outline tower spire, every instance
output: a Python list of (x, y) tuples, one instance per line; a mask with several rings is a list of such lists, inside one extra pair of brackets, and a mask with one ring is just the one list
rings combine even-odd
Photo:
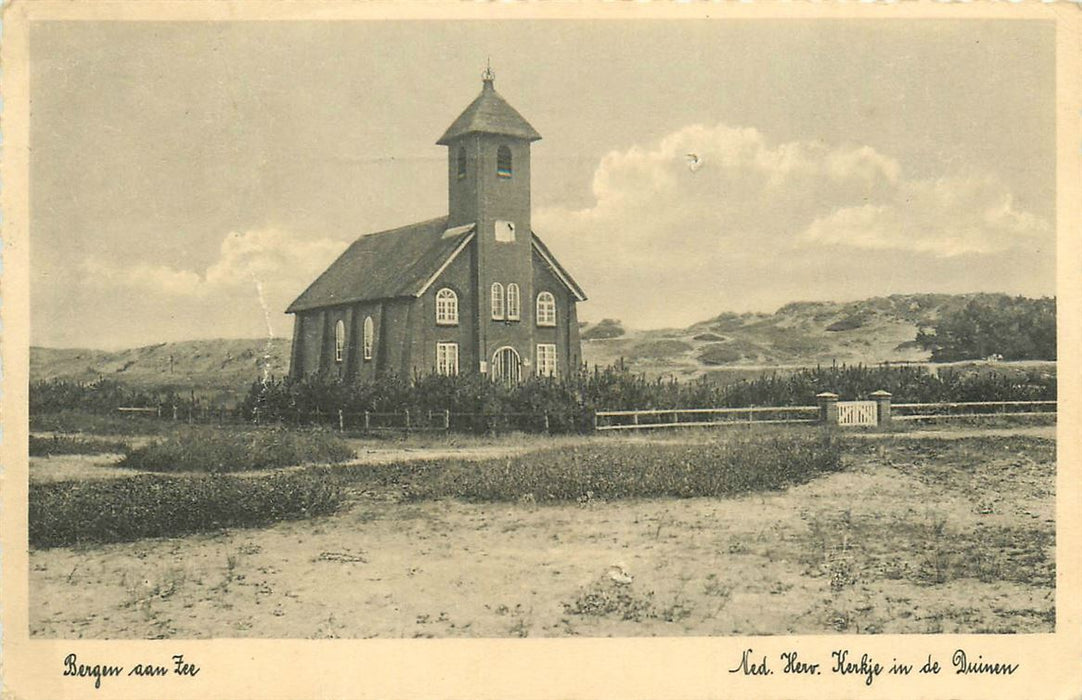
[(487, 87), (492, 88), (495, 77), (494, 71), (492, 69), (490, 56), (486, 61), (486, 67), (482, 74), (483, 84)]

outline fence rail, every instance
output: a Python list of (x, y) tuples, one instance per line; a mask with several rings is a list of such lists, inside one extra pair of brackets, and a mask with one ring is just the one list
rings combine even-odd
[(696, 409), (660, 409), (605, 411), (597, 411), (595, 415), (595, 431), (627, 430), (682, 427), (708, 427), (723, 424), (747, 423), (766, 424), (791, 423), (817, 423), (817, 418), (800, 417), (808, 413), (817, 414), (820, 409), (815, 406), (797, 406), (791, 407), (704, 408)]
[(579, 418), (564, 416), (559, 419), (549, 413), (459, 413), (448, 411), (353, 412), (342, 410), (297, 412), (273, 417), (261, 416), (258, 410), (248, 413), (238, 409), (191, 406), (119, 407), (118, 412), (127, 415), (141, 415), (196, 424), (282, 424), (331, 426), (342, 432), (376, 433), (387, 432), (454, 432), (495, 433), (516, 431), (548, 433), (592, 428), (595, 432), (673, 428), (712, 427), (741, 424), (801, 424), (818, 423), (827, 425), (888, 427), (893, 421), (911, 421), (1008, 416), (1057, 416), (1056, 400), (913, 403), (892, 403), (889, 392), (877, 391), (864, 401), (839, 401), (836, 394), (825, 392), (817, 395), (818, 406), (804, 406), (689, 408), (597, 411), (580, 423)]

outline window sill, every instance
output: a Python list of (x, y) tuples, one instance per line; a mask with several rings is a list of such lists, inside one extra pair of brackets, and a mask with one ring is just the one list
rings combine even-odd
[(437, 319), (436, 324), (437, 326), (446, 327), (457, 327), (460, 323), (457, 321), (438, 321)]

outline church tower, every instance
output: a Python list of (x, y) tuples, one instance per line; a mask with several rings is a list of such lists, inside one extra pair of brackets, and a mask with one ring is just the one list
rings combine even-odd
[(477, 346), (480, 350), (480, 369), (487, 372), (491, 363), (496, 374), (514, 377), (516, 373), (528, 373), (532, 358), (534, 318), (533, 242), (531, 224), (530, 161), (531, 144), (542, 137), (495, 89), (493, 72), (488, 68), (484, 73), (481, 93), (450, 126), (437, 143), (448, 147), (448, 227), (476, 225), (476, 269), (474, 275), (478, 308)]

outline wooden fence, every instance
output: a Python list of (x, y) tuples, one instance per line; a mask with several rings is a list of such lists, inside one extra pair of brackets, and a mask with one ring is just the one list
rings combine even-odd
[(656, 409), (636, 411), (598, 411), (595, 415), (595, 431), (631, 430), (682, 427), (709, 427), (726, 424), (744, 424), (813, 423), (818, 422), (819, 407), (815, 406), (800, 406), (794, 407), (705, 408), (701, 409)]
[(826, 392), (817, 394), (817, 406), (729, 408), (625, 410), (596, 412), (594, 428), (598, 431), (612, 431), (688, 427), (708, 427), (739, 424), (801, 424), (814, 423), (844, 427), (869, 426), (887, 429), (893, 421), (915, 421), (1006, 416), (1056, 416), (1058, 401), (999, 401), (977, 402), (903, 403), (892, 404), (890, 392), (876, 390), (864, 401), (840, 401), (837, 394)]
[[(743, 424), (820, 424), (841, 426), (872, 426), (886, 429), (893, 421), (924, 421), (1005, 416), (1056, 416), (1058, 403), (1054, 400), (917, 403), (892, 403), (889, 392), (876, 391), (863, 401), (839, 401), (838, 395), (826, 391), (817, 395), (817, 405), (769, 407), (621, 410), (593, 412), (592, 427), (596, 432), (720, 426)], [(123, 407), (118, 409), (122, 414), (139, 415), (197, 424), (260, 424), (323, 425), (354, 433), (404, 432), (448, 432), (495, 433), (518, 431), (549, 434), (554, 431), (553, 416), (541, 413), (455, 413), (448, 410), (418, 413), (406, 410), (397, 412), (298, 411), (269, 420), (257, 411), (247, 414), (239, 409), (164, 405), (155, 407)]]
[(294, 411), (273, 417), (261, 416), (258, 409), (248, 412), (233, 408), (172, 405), (161, 405), (154, 407), (121, 407), (116, 410), (123, 415), (140, 416), (193, 424), (222, 426), (243, 424), (266, 425), (320, 425), (335, 428), (343, 432), (368, 433), (398, 432), (402, 433), (425, 432), (453, 432), (496, 433), (516, 431), (550, 433), (553, 422), (551, 415), (540, 413), (455, 413), (447, 410), (423, 412), (405, 410), (397, 412), (352, 412), (341, 410)]

